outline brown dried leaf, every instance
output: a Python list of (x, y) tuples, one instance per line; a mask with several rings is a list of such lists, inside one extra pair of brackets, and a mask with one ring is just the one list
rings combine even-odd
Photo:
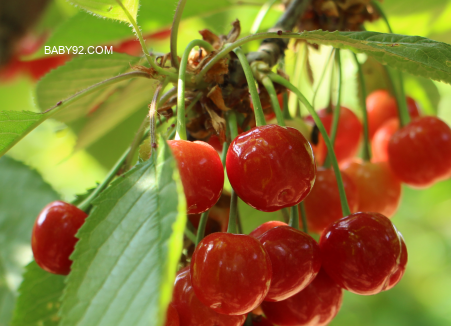
[(325, 15), (331, 17), (338, 17), (339, 15), (338, 9), (336, 3), (333, 1), (327, 1), (321, 4), (321, 11), (324, 12)]
[(232, 110), (226, 106), (224, 102), (224, 97), (223, 99), (221, 88), (217, 85), (213, 87), (207, 95), (207, 97), (211, 99), (216, 106), (222, 111), (227, 111)]
[(232, 29), (227, 36), (226, 41), (227, 43), (231, 43), (236, 41), (238, 38), (241, 32), (241, 28), (240, 23), (238, 19), (236, 19), (232, 24)]
[(215, 111), (208, 107), (207, 103), (202, 103), (204, 107), (210, 116), (213, 127), (216, 131), (218, 135), (221, 142), (225, 140), (226, 120), (218, 115)]
[(207, 29), (206, 29), (199, 31), (199, 32), (204, 40), (211, 44), (215, 49), (220, 49), (218, 48), (222, 47), (223, 42), (222, 41), (218, 36), (209, 30)]

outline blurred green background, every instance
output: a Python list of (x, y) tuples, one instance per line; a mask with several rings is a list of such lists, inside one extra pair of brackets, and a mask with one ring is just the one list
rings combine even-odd
[[(409, 263), (404, 279), (392, 290), (372, 297), (365, 297), (346, 293), (342, 309), (331, 325), (359, 326), (406, 325), (436, 326), (451, 325), (451, 179), (424, 190), (414, 190), (404, 186), (401, 207), (392, 220), (404, 236), (408, 247)], [(102, 180), (108, 170), (130, 142), (137, 127), (145, 114), (146, 106), (127, 117), (114, 129), (86, 149), (74, 151), (78, 132), (89, 117), (76, 122), (69, 126), (53, 120), (47, 121), (31, 133), (10, 151), (7, 155), (35, 169), (43, 178), (65, 200), (72, 200), (76, 194), (82, 193)], [(37, 35), (48, 34), (45, 45), (84, 46), (93, 45), (116, 44), (125, 39), (133, 39), (130, 28), (126, 25), (100, 19), (79, 10), (63, 0), (53, 0), (33, 32)], [(216, 33), (227, 34), (233, 20), (240, 19), (243, 35), (247, 35), (264, 1), (256, 0), (249, 2), (220, 0), (207, 2), (198, 0), (189, 0), (180, 26), (179, 51), (191, 40), (199, 37), (198, 30), (207, 28)], [(418, 1), (396, 0), (386, 0), (382, 4), (396, 33), (423, 36), (451, 44), (451, 1), (443, 0)], [(438, 116), (451, 125), (451, 85), (427, 81), (406, 75), (406, 93), (419, 101), (425, 113), (437, 112)], [(12, 78), (0, 80), (1, 110), (21, 110), (38, 111), (34, 103), (35, 81), (25, 74), (18, 74)], [(138, 21), (145, 35), (167, 29), (170, 25), (176, 4), (175, 0), (143, 0), (141, 4)], [(349, 54), (343, 53), (343, 104), (359, 113), (355, 68), (351, 62)], [(255, 211), (241, 203), (240, 210), (245, 229), (249, 231), (262, 222), (279, 216)], [(322, 46), (319, 51), (311, 50), (309, 56), (316, 84), (331, 49)], [(282, 11), (281, 5), (277, 1), (261, 25), (260, 30), (264, 30), (272, 26)], [(168, 39), (150, 39), (147, 44), (155, 51), (165, 53), (169, 51)], [(12, 272), (5, 279), (7, 286), (16, 291), (21, 278), (20, 271)], [(320, 94), (328, 93), (327, 75), (316, 101), (316, 108), (326, 106), (327, 97)], [(367, 30), (385, 32), (386, 28), (381, 21), (366, 25)], [(28, 245), (20, 253), (22, 266), (32, 258)], [(292, 69), (296, 53), (288, 50), (286, 58), (288, 71)], [(304, 78), (302, 88), (308, 98), (312, 97), (312, 88)], [(44, 56), (42, 47), (38, 52), (20, 60), (32, 60)], [(244, 50), (249, 51), (258, 47), (258, 41), (247, 45)], [(35, 199), (32, 194), (23, 199), (33, 203)], [(2, 236), (6, 229), (0, 229), (0, 240)]]

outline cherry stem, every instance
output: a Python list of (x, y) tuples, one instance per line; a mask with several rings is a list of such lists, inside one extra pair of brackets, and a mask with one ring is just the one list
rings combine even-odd
[[(335, 58), (338, 70), (338, 79), (337, 100), (335, 108), (333, 113), (333, 117), (331, 130), (331, 134), (330, 138), (333, 146), (335, 143), (336, 137), (338, 129), (339, 120), (340, 116), (341, 106), (342, 72), (341, 61), (340, 51), (338, 48), (335, 52)], [(329, 168), (331, 164), (330, 160), (330, 156), (328, 152), (324, 163), (324, 167)], [(331, 102), (332, 100), (332, 91), (331, 93)]]
[(296, 204), (295, 206), (291, 207), (289, 223), (287, 224), (297, 230), (299, 230), (299, 219), (298, 208)]
[(238, 46), (237, 48), (233, 50), (236, 53), (244, 71), (252, 101), (253, 104), (255, 117), (257, 126), (262, 126), (266, 125), (266, 123), (263, 111), (257, 89), (253, 73), (251, 68), (244, 53)]
[(200, 219), (198, 227), (197, 234), (195, 241), (195, 245), (197, 248), (198, 243), (203, 239), (205, 235), (205, 230), (208, 219), (209, 211), (208, 209), (206, 212), (202, 213)]
[(186, 72), (188, 61), (189, 55), (192, 49), (197, 46), (201, 47), (210, 52), (214, 50), (211, 44), (203, 40), (192, 40), (185, 49), (182, 58), (180, 65), (178, 80), (177, 106), (177, 134), (175, 138), (185, 140), (187, 139), (186, 129), (185, 114), (185, 84)]
[(324, 81), (325, 76), (328, 69), (328, 66), (331, 64), (334, 51), (336, 50), (333, 47), (326, 62), (323, 69), (314, 92), (312, 99), (312, 103), (313, 107), (315, 104), (315, 100), (323, 81)]
[(182, 15), (184, 8), (186, 4), (187, 0), (179, 0), (173, 20), (173, 22), (171, 28), (170, 42), (171, 62), (172, 66), (178, 69), (180, 64), (179, 61), (177, 54), (177, 44), (178, 30)]
[(277, 0), (270, 0), (265, 3), (262, 6), (253, 23), (251, 28), (250, 33), (253, 34), (257, 33), (264, 19), (273, 5)]
[(149, 122), (149, 118), (147, 115), (144, 120), (142, 122), (137, 132), (134, 137), (130, 146), (130, 149), (124, 163), (124, 169), (126, 172), (129, 168), (134, 157), (134, 155), (136, 151), (141, 143), (144, 137), (144, 134), (147, 128)]
[(307, 217), (304, 203), (302, 202), (297, 206), (299, 206), (301, 217), (303, 225), (303, 231), (308, 234)]
[(228, 233), (236, 233), (237, 231), (237, 196), (236, 192), (232, 189), (231, 196), (230, 210), (229, 217), (227, 232)]
[(290, 216), (289, 218), (289, 213), (288, 208), (284, 207), (286, 208), (282, 208), (281, 210), (284, 222), (288, 224), (289, 220)]
[(364, 145), (363, 158), (366, 162), (371, 160), (371, 146), (369, 138), (368, 116), (367, 112), (366, 101), (367, 94), (366, 93), (366, 85), (364, 76), (362, 68), (356, 54), (352, 53), (356, 64), (358, 69), (358, 75), (360, 87), (361, 95), (360, 99), (361, 103), (362, 113), (363, 118), (364, 136)]
[(328, 150), (330, 154), (332, 165), (333, 166), (337, 182), (340, 198), (342, 209), (343, 216), (347, 216), (351, 214), (343, 184), (343, 181), (341, 175), (336, 157), (334, 152), (332, 143), (322, 122), (318, 115), (312, 106), (299, 90), (287, 80), (281, 76), (274, 73), (269, 73), (267, 77), (270, 77), (272, 81), (280, 84), (284, 86), (297, 95), (299, 99), (307, 108), (309, 112), (314, 120), (316, 125), (321, 133), (323, 137)]
[(288, 94), (289, 93), (285, 90), (283, 93), (283, 116), (285, 120), (293, 120), (289, 111), (288, 104), (289, 99)]
[(197, 247), (197, 242), (196, 244), (197, 238), (196, 236), (187, 226), (184, 231), (184, 232), (188, 239), (192, 241), (194, 244), (195, 242)]
[(157, 65), (152, 58), (149, 53), (142, 34), (140, 29), (137, 24), (136, 21), (125, 6), (124, 6), (120, 0), (116, 0), (116, 1), (122, 9), (133, 27), (135, 33), (138, 38), (144, 54), (149, 64), (154, 70), (163, 75), (171, 76), (174, 80), (175, 80), (177, 76), (172, 72), (170, 72)]
[(285, 123), (283, 114), (279, 103), (277, 94), (275, 88), (271, 79), (265, 76), (266, 77), (263, 77), (261, 81), (263, 85), (266, 89), (270, 97), (271, 103), (276, 116), (277, 121), (278, 125), (283, 126), (285, 126)]
[(157, 110), (157, 105), (159, 101), (161, 90), (165, 88), (167, 84), (168, 80), (164, 80), (163, 82), (158, 85), (155, 91), (153, 98), (149, 107), (150, 133), (151, 153), (157, 152), (156, 151), (156, 147), (154, 147), (154, 144), (157, 144), (157, 139), (156, 132), (157, 126), (156, 122)]

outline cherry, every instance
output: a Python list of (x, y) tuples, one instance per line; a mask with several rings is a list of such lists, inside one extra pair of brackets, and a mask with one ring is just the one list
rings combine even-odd
[(219, 199), (223, 188), (224, 180), (224, 172), (221, 160), (218, 154), (213, 147), (206, 143), (201, 141), (192, 142), (183, 140), (169, 140), (168, 143), (171, 148), (178, 165), (179, 170), (187, 202), (187, 214), (198, 214), (206, 211), (212, 207)]
[(269, 290), (272, 272), (270, 258), (258, 240), (247, 235), (239, 235), (227, 233), (214, 233), (204, 238), (198, 245), (192, 257), (190, 266), (191, 278), (195, 294), (201, 302), (218, 313), (233, 315), (242, 315), (248, 313), (261, 304)]
[[(363, 130), (362, 124), (355, 114), (355, 113), (345, 107), (341, 107), (337, 131), (336, 137), (334, 145), (334, 149), (338, 163), (344, 162), (354, 157), (357, 153)], [(319, 139), (317, 144), (314, 148), (315, 157), (318, 164), (321, 165), (323, 164), (327, 155), (327, 148), (321, 135), (318, 135)], [(317, 112), (329, 136), (331, 131), (333, 118), (333, 112), (329, 112), (327, 109), (323, 109)], [(313, 117), (307, 116), (306, 121), (313, 124)]]
[(278, 226), (287, 226), (289, 225), (285, 223), (280, 221), (268, 221), (259, 226), (251, 232), (250, 233), (249, 235), (255, 238), (257, 238), (267, 231)]
[(343, 166), (343, 170), (352, 180), (357, 187), (358, 195), (358, 211), (378, 212), (388, 217), (393, 216), (399, 205), (401, 197), (401, 182), (392, 172), (387, 162), (365, 162), (357, 159)]
[(209, 326), (213, 325), (218, 326), (242, 326), (246, 318), (246, 315), (236, 316), (232, 316), (218, 313), (201, 303), (195, 295), (191, 281), (190, 270), (188, 266), (177, 273), (173, 293), (173, 298), (172, 303), (176, 309), (180, 318), (180, 326)]
[(227, 172), (231, 185), (241, 199), (249, 205), (261, 211), (270, 212), (296, 205), (308, 195), (314, 183), (316, 168), (310, 144), (300, 132), (293, 128), (274, 125), (267, 125), (254, 128), (240, 135), (232, 141), (227, 154), (226, 163)]
[[(368, 116), (369, 134), (370, 139), (372, 139), (377, 130), (381, 127), (384, 123), (392, 118), (397, 118), (398, 114), (397, 103), (395, 98), (391, 96), (389, 92), (385, 90), (376, 90), (367, 96), (366, 103)], [(406, 97), (407, 105), (410, 117), (414, 118), (419, 116), (419, 110), (417, 105), (415, 101), (410, 97)]]
[(395, 175), (401, 179), (401, 181), (411, 186), (421, 188), (429, 186), (436, 182), (450, 177), (451, 173), (451, 130), (449, 126), (437, 117), (428, 116), (414, 119), (407, 125), (395, 132), (389, 142), (388, 148), (389, 160), (390, 165)]
[(271, 285), (265, 301), (279, 301), (287, 299), (305, 288), (316, 276), (321, 266), (320, 252), (318, 244), (312, 237), (305, 233), (288, 226), (278, 226), (269, 230), (257, 238), (260, 241), (267, 252), (271, 261), (272, 269), (272, 274)]
[(167, 311), (166, 318), (165, 326), (180, 326), (180, 322), (178, 313), (173, 304), (169, 304), (168, 307)]
[[(307, 220), (308, 229), (312, 231), (320, 234), (327, 225), (343, 217), (337, 183), (333, 169), (319, 168), (318, 167), (316, 180), (311, 192), (307, 197), (304, 202)], [(352, 179), (347, 174), (342, 172), (343, 186), (344, 186), (349, 207), (352, 212), (356, 212), (358, 209), (358, 193), (357, 188)], [(300, 220), (301, 226), (303, 222)]]
[(313, 281), (303, 290), (286, 300), (277, 302), (263, 302), (262, 307), (266, 317), (272, 322), (281, 326), (289, 326), (293, 325), (300, 326), (321, 326), (326, 325), (337, 315), (342, 303), (343, 291), (327, 274), (322, 268)]
[(252, 326), (274, 326), (269, 320), (261, 316), (257, 316), (252, 318)]
[(391, 222), (388, 218), (381, 214), (377, 213), (358, 212), (343, 218), (327, 227), (321, 236), (319, 245), (321, 250), (323, 267), (328, 274), (335, 282), (348, 291), (363, 295), (372, 295), (389, 289), (396, 285), (404, 274), (407, 262), (407, 250), (402, 235)]
[(72, 262), (69, 258), (73, 251), (75, 245), (78, 240), (75, 236), (77, 232), (84, 222), (87, 214), (73, 205), (62, 201), (55, 201), (50, 203), (41, 211), (36, 220), (33, 229), (31, 243), (35, 261), (43, 269), (51, 273), (65, 275), (69, 274)]
[(393, 118), (384, 123), (376, 132), (373, 137), (371, 144), (372, 148), (372, 161), (377, 162), (388, 162), (388, 145), (390, 140), (393, 135), (399, 128), (399, 119)]

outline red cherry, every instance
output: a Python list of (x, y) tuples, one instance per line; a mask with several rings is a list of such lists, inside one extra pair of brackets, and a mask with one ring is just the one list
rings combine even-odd
[(404, 273), (407, 262), (407, 250), (402, 235), (391, 222), (388, 218), (381, 214), (375, 213), (358, 212), (345, 217), (326, 228), (321, 236), (319, 245), (321, 250), (323, 267), (330, 277), (342, 287), (347, 290), (362, 295), (372, 295), (392, 288), (401, 278)]
[[(354, 112), (345, 107), (341, 107), (336, 137), (334, 145), (334, 150), (338, 163), (344, 162), (354, 157), (357, 153), (363, 129), (361, 122), (357, 117)], [(321, 135), (320, 134), (318, 144), (314, 147), (314, 151), (316, 160), (319, 165), (323, 164), (327, 154), (327, 148)], [(317, 112), (329, 136), (331, 131), (333, 118), (333, 113), (329, 113), (325, 108)], [(311, 123), (314, 123), (312, 117), (308, 116), (305, 120)]]
[(401, 197), (401, 182), (392, 172), (387, 162), (365, 162), (357, 159), (343, 166), (343, 170), (352, 180), (356, 186), (359, 195), (358, 200), (358, 211), (377, 212), (389, 217), (393, 216), (399, 205)]
[(420, 188), (427, 187), (438, 181), (448, 178), (451, 174), (451, 129), (446, 123), (436, 117), (429, 116), (414, 119), (407, 125), (397, 131), (390, 140), (388, 148), (389, 160), (390, 165), (395, 175), (403, 182), (411, 186)]
[(342, 304), (343, 291), (327, 274), (322, 268), (315, 279), (302, 291), (284, 301), (274, 302), (265, 302), (261, 305), (267, 318), (272, 322), (281, 326), (289, 326), (293, 325), (300, 326), (323, 326), (328, 324), (337, 314)]
[(255, 238), (257, 238), (264, 233), (269, 230), (278, 226), (288, 226), (288, 224), (280, 221), (268, 221), (259, 226), (251, 232), (250, 233), (249, 235)]
[(54, 201), (47, 205), (40, 213), (35, 222), (32, 233), (31, 245), (35, 260), (40, 267), (51, 273), (65, 275), (69, 274), (72, 262), (69, 258), (73, 251), (75, 245), (78, 240), (75, 235), (84, 222), (87, 214), (73, 205), (62, 201)]
[[(337, 183), (333, 169), (319, 168), (317, 171), (317, 177), (313, 188), (311, 192), (307, 197), (304, 202), (307, 218), (308, 229), (319, 234), (331, 223), (343, 217)], [(345, 189), (349, 207), (352, 212), (356, 212), (358, 209), (358, 193), (357, 188), (352, 179), (347, 174), (342, 172), (343, 185)], [(302, 226), (302, 222), (300, 218), (300, 222)]]
[(222, 153), (223, 147), (223, 143), (221, 143), (219, 138), (217, 135), (213, 135), (209, 138), (208, 142), (218, 153)]
[(173, 293), (173, 299), (172, 303), (177, 310), (180, 320), (180, 326), (209, 326), (213, 325), (220, 326), (242, 326), (246, 318), (246, 315), (236, 316), (232, 316), (218, 313), (201, 303), (195, 295), (191, 281), (190, 271), (189, 267), (187, 267), (178, 272), (175, 282)]
[(272, 274), (271, 285), (265, 301), (279, 301), (287, 299), (302, 290), (313, 280), (320, 269), (321, 265), (320, 253), (318, 244), (312, 237), (305, 233), (288, 226), (279, 226), (269, 230), (260, 236), (258, 238), (267, 252), (271, 261), (272, 269)]
[(372, 162), (388, 162), (388, 145), (390, 140), (393, 135), (399, 128), (399, 119), (393, 118), (384, 123), (376, 132), (373, 137), (371, 144), (372, 148)]
[(223, 188), (224, 180), (224, 172), (221, 160), (218, 154), (213, 147), (206, 143), (201, 141), (192, 142), (183, 140), (169, 140), (168, 143), (172, 151), (177, 162), (187, 202), (187, 214), (196, 214), (204, 212), (211, 208), (219, 199)]
[[(366, 102), (368, 118), (369, 130), (369, 136), (371, 140), (374, 135), (381, 126), (387, 121), (393, 118), (397, 118), (398, 114), (397, 103), (395, 98), (391, 96), (389, 92), (385, 90), (376, 90), (367, 96)], [(414, 118), (419, 116), (419, 110), (417, 105), (415, 101), (410, 97), (406, 97), (407, 107), (408, 107), (409, 115)]]
[(243, 315), (255, 309), (263, 300), (268, 292), (271, 281), (271, 262), (268, 255), (258, 240), (250, 236), (225, 233), (214, 233), (204, 238), (198, 245), (192, 257), (190, 268), (192, 284), (197, 297), (201, 302), (218, 313), (232, 315)]
[(178, 313), (173, 304), (169, 304), (168, 307), (167, 311), (166, 318), (165, 326), (180, 326), (180, 322)]
[(269, 320), (261, 316), (257, 316), (252, 319), (252, 326), (274, 326)]
[(296, 205), (308, 195), (314, 183), (316, 169), (310, 144), (298, 130), (288, 127), (281, 127), (277, 125), (265, 125), (267, 126), (256, 127), (234, 139), (229, 148), (226, 161), (227, 172), (231, 185), (241, 199), (249, 205), (261, 211), (270, 212)]

